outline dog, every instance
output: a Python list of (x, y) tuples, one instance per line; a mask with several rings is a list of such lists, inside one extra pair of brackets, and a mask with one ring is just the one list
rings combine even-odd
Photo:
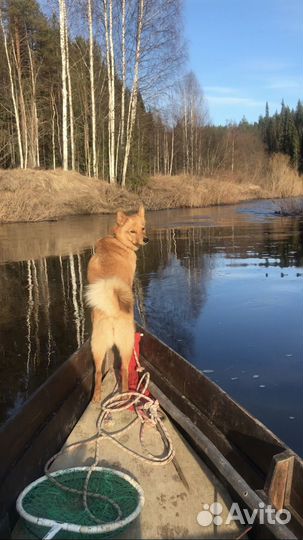
[(121, 359), (122, 392), (126, 392), (128, 388), (128, 369), (134, 346), (135, 333), (133, 283), (136, 267), (136, 252), (140, 247), (148, 242), (145, 229), (145, 208), (141, 205), (137, 214), (128, 216), (122, 211), (118, 211), (116, 217), (116, 224), (113, 230), (113, 236), (107, 236), (97, 241), (95, 254), (91, 258), (88, 265), (87, 277), (89, 285), (86, 290), (86, 301), (92, 309), (92, 325), (91, 348), (95, 365), (95, 385), (93, 397), (93, 402), (100, 403), (101, 399), (102, 365), (107, 351), (115, 345), (119, 351)]

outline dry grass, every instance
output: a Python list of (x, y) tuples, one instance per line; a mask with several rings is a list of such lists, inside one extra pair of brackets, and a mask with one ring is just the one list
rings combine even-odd
[(290, 167), (290, 161), (288, 156), (281, 154), (275, 154), (270, 159), (266, 181), (267, 187), (272, 194), (273, 197), (279, 197), (283, 198), (290, 197), (296, 197), (302, 195), (303, 191), (303, 180), (294, 169)]
[(113, 213), (118, 206), (130, 211), (138, 207), (138, 196), (110, 185), (102, 181), (88, 178), (75, 172), (65, 172), (61, 170), (51, 171), (14, 169), (0, 171), (0, 222), (37, 221), (60, 218), (64, 216), (73, 215), (101, 213)]
[(161, 176), (152, 178), (147, 185), (143, 189), (141, 193), (141, 199), (148, 209), (156, 209), (195, 207), (201, 207), (213, 205), (230, 204), (245, 200), (259, 198), (263, 197), (262, 189), (258, 185), (252, 184), (239, 184), (227, 179), (209, 178), (200, 178), (180, 175), (175, 177), (169, 177)]
[(103, 181), (89, 178), (74, 172), (31, 170), (0, 170), (0, 222), (40, 221), (59, 218), (70, 215), (112, 213), (118, 208), (122, 208), (126, 211), (136, 210), (141, 200), (148, 209), (156, 210), (169, 208), (200, 207), (212, 205), (229, 204), (251, 199), (295, 196), (303, 194), (303, 181), (289, 166), (283, 156), (275, 156), (270, 163), (268, 176), (257, 184), (238, 180), (229, 177), (201, 178), (180, 175), (173, 177), (162, 176), (151, 178), (138, 195), (111, 185)]

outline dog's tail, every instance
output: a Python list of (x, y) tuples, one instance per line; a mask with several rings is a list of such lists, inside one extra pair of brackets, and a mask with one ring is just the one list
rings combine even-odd
[(132, 311), (134, 304), (133, 294), (130, 286), (128, 285), (122, 280), (116, 277), (100, 279), (94, 283), (87, 286), (86, 289), (85, 296), (87, 304), (92, 308), (96, 308), (101, 311), (106, 315), (110, 317), (118, 316), (121, 310), (126, 313), (130, 313)]

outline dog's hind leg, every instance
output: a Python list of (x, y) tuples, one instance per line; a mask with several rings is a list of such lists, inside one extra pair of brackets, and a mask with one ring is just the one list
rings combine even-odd
[(129, 364), (132, 356), (134, 345), (135, 335), (135, 331), (133, 321), (123, 321), (119, 326), (119, 331), (115, 333), (115, 344), (119, 351), (121, 359), (121, 366), (122, 388), (122, 392), (128, 392), (128, 374)]
[(101, 399), (102, 370), (103, 361), (108, 348), (106, 342), (100, 333), (98, 326), (93, 330), (91, 341), (91, 347), (95, 365), (95, 383), (94, 392), (92, 400), (97, 403), (100, 403)]

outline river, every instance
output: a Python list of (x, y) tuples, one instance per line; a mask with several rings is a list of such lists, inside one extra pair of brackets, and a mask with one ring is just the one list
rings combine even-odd
[[(272, 201), (258, 201), (233, 206), (149, 212), (147, 217), (150, 242), (138, 254), (137, 291), (137, 319), (143, 321), (147, 328), (194, 364), (271, 429), (299, 454), (303, 455), (303, 405), (302, 401), (303, 365), (303, 219), (277, 216), (274, 212), (277, 207)], [(101, 215), (68, 218), (57, 222), (0, 225), (0, 286), (1, 296), (0, 331), (0, 423), (4, 423), (18, 411), (29, 395), (89, 336), (90, 318), (83, 302), (83, 291), (86, 281), (86, 267), (96, 239), (110, 232), (114, 217)]]

